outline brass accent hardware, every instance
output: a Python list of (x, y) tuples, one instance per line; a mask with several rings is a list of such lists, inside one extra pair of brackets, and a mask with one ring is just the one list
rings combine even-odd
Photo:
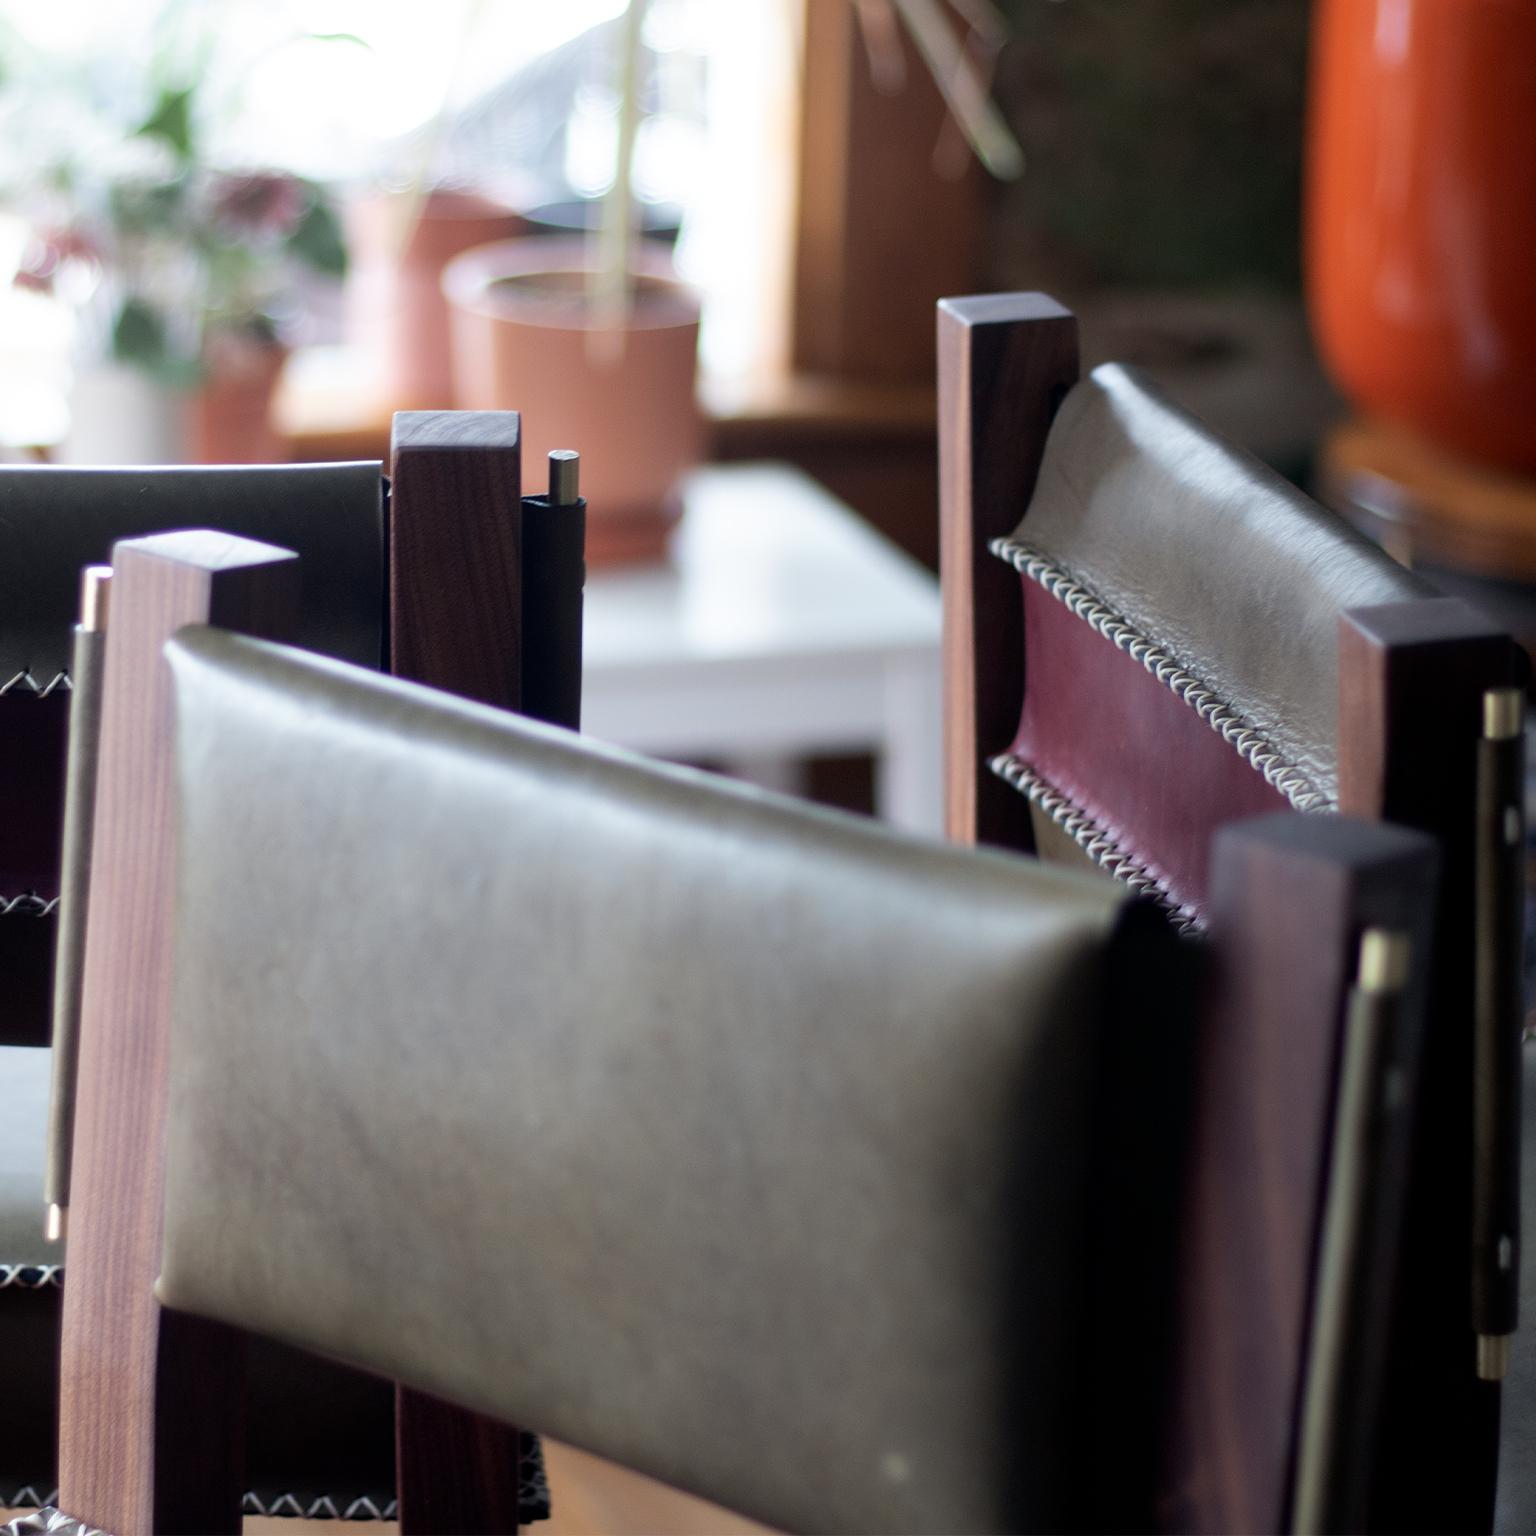
[(1477, 1339), (1477, 1373), (1479, 1378), (1486, 1381), (1502, 1381), (1507, 1374), (1509, 1366), (1511, 1335), (1479, 1335)]
[(1523, 728), (1524, 698), (1523, 689), (1510, 687), (1485, 690), (1483, 697), (1483, 736), (1490, 740), (1508, 740), (1518, 736)]
[(548, 459), (549, 478), (548, 499), (551, 506), (571, 506), (580, 499), (579, 481), (580, 457), (576, 450), (566, 449), (557, 449), (550, 452)]
[(1406, 934), (1380, 929), (1369, 929), (1362, 935), (1359, 956), (1358, 985), (1364, 992), (1377, 993), (1400, 991), (1406, 983), (1410, 957), (1410, 946)]
[(1302, 1410), (1291, 1524), (1296, 1534), (1357, 1529), (1363, 1495), (1355, 1437), (1370, 1408), (1359, 1396), (1370, 1372), (1361, 1352), (1369, 1352), (1370, 1317), (1380, 1301), (1377, 1289), (1391, 1235), (1387, 1229), (1393, 1195), (1383, 1186), (1381, 1157), (1393, 1139), (1383, 1128), (1405, 1109), (1399, 1004), (1410, 973), (1411, 948), (1406, 933), (1370, 927), (1360, 937), (1355, 981), (1346, 1006), (1334, 1124), (1313, 1289), (1314, 1297), (1303, 1385)]
[(106, 629), (108, 621), (112, 570), (110, 566), (94, 565), (83, 568), (82, 575), (80, 613), (80, 628), (88, 632), (99, 632)]

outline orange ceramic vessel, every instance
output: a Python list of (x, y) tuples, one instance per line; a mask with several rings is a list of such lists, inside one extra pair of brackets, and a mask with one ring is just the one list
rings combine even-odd
[(1307, 275), (1312, 322), (1326, 365), (1356, 405), (1469, 455), (1519, 469), (1536, 470), (1536, 0), (1317, 0), (1314, 25), (1308, 179)]

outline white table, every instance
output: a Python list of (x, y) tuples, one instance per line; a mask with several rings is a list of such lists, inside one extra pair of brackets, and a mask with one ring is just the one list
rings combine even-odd
[(813, 755), (867, 750), (875, 754), (877, 810), (908, 829), (937, 833), (941, 829), (940, 604), (935, 578), (871, 529), (818, 483), (788, 465), (752, 464), (701, 468), (685, 483), (685, 509), (668, 564), (591, 573), (586, 590), (583, 729), (590, 734), (655, 756), (723, 762), (744, 776), (782, 788), (796, 787), (794, 765)]

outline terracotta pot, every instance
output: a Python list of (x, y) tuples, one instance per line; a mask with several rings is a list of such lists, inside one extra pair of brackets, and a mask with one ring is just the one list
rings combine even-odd
[(1321, 352), (1339, 384), (1363, 410), (1399, 422), (1454, 450), (1516, 468), (1536, 470), (1536, 287), (1532, 264), (1536, 241), (1536, 0), (1318, 0), (1314, 28), (1309, 157), (1307, 260), (1310, 309)]
[(357, 200), (348, 210), (349, 247), (353, 258), (347, 282), (348, 331), (355, 344), (372, 353), (382, 396), (395, 408), (451, 408), (454, 404), (449, 315), (441, 284), (444, 265), (467, 248), (523, 233), (527, 226), (514, 210), (488, 197), (466, 191), (438, 189), (419, 199), (404, 193), (379, 193)]
[(211, 338), (205, 351), (205, 382), (187, 398), (187, 420), (191, 461), (214, 464), (266, 463), (281, 462), (287, 457), (285, 443), (272, 422), (271, 409), (277, 384), (288, 355), (287, 347), (250, 338), (225, 335)]
[(540, 464), (549, 450), (566, 447), (582, 452), (582, 489), (588, 500), (588, 563), (614, 563), (658, 557), (679, 512), (676, 481), (701, 456), (704, 432), (695, 394), (699, 309), (697, 295), (676, 280), (666, 253), (638, 248), (633, 256), (637, 287), (627, 322), (616, 335), (599, 330), (585, 294), (589, 269), (585, 242), (525, 238), (482, 247), (458, 256), (445, 270), (443, 287), (452, 309), (458, 403), (469, 409), (519, 409), (523, 414), (523, 460), (530, 482), (542, 485)]

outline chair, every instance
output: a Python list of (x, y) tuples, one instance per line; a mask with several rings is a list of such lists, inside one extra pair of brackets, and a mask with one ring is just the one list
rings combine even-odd
[[(579, 706), (580, 522), (566, 459), (553, 497), (520, 498), (517, 418), (514, 413), (403, 413), (396, 418), (389, 477), (375, 464), (146, 470), (0, 468), (0, 681), (0, 890), (0, 963), (8, 982), (0, 1008), (0, 1075), (8, 1113), (0, 1137), (0, 1353), (13, 1386), (0, 1396), (0, 1506), (46, 1501), (53, 1490), (56, 1348), (62, 1249), (44, 1241), (41, 1155), (50, 1053), (34, 1048), (46, 1042), (61, 874), (59, 848), (63, 743), (72, 692), (69, 630), (80, 567), (106, 556), (117, 538), (218, 519), (234, 531), (291, 543), (310, 557), (298, 636), (318, 651), (433, 682), (487, 702), (528, 708), (573, 723)], [(251, 1512), (380, 1513), (393, 1480), (395, 1402), (389, 1386), (268, 1350), (252, 1358)], [(78, 635), (76, 657), (95, 656), (103, 636)], [(406, 1401), (404, 1415), (431, 1418), (432, 1405)], [(77, 978), (66, 956), (60, 980), (63, 995)], [(86, 890), (80, 869), (76, 916), (83, 921)], [(543, 1490), (529, 1486), (527, 1509), (536, 1512)], [(61, 994), (66, 1033), (74, 1001)]]
[[(1245, 453), (1218, 439), (1131, 369), (1107, 364), (1080, 378), (1075, 317), (1041, 294), (943, 300), (939, 307), (942, 555), (945, 614), (947, 823), (951, 836), (1099, 868), (1162, 901), (1180, 922), (1199, 928), (1208, 916), (1207, 860), (1214, 832), (1233, 818), (1280, 806), (1393, 820), (1434, 834), (1443, 852), (1423, 1102), (1419, 1116), (1377, 1476), (1366, 1515), (1373, 1530), (1487, 1529), (1492, 1513), (1499, 1391), (1516, 1313), (1522, 810), (1521, 652), (1491, 624), (1431, 588)], [(1404, 1469), (1435, 1465), (1429, 1484)]]
[[(263, 546), (184, 533), (117, 548), (113, 654), (171, 664), (109, 667), (82, 1036), (77, 1238), (116, 1251), (136, 1277), (111, 1308), (66, 1314), (66, 1352), (96, 1331), (73, 1391), (96, 1393), (92, 1481), (62, 1490), (69, 1514), (124, 1535), (170, 1528), (154, 1494), (156, 1445), (197, 1466), (198, 1530), (228, 1529), (240, 1483), (228, 1460), (239, 1334), (248, 1329), (391, 1376), (500, 1420), (530, 1424), (777, 1525), (802, 1530), (1267, 1529), (1348, 1523), (1380, 1378), (1380, 1286), (1390, 1274), (1416, 1067), (1434, 858), (1423, 836), (1334, 818), (1270, 817), (1217, 839), (1208, 976), (1151, 905), (1088, 877), (934, 843), (623, 755), (509, 716), (230, 631), (274, 625), (293, 562)], [(175, 687), (176, 762), (156, 730)], [(167, 568), (195, 599), (171, 611), (161, 596)], [(190, 607), (220, 611), (224, 627), (181, 627)], [(148, 853), (132, 866), (110, 855), (131, 838)], [(154, 1126), (168, 1122), (163, 1189)]]

